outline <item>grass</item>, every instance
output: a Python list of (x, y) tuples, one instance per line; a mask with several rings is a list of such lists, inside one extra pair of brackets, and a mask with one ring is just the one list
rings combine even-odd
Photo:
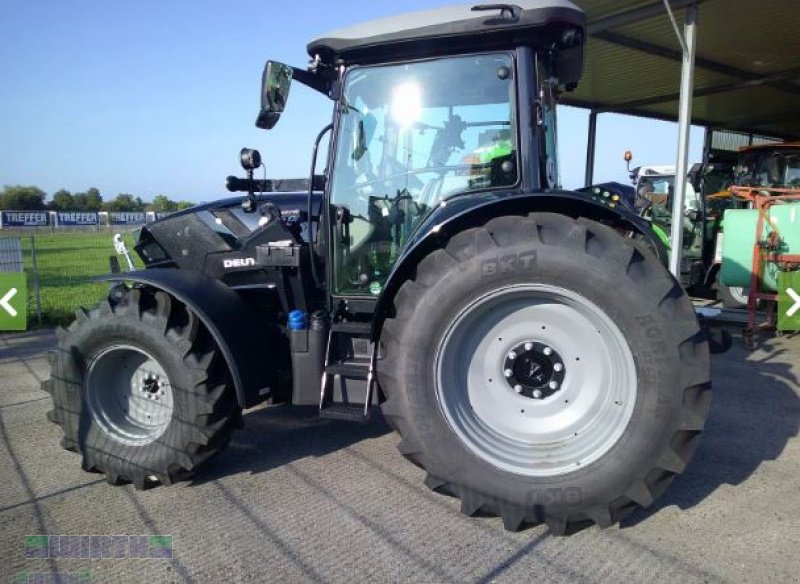
[[(109, 287), (108, 283), (97, 283), (92, 281), (95, 277), (110, 273), (109, 256), (116, 255), (113, 244), (113, 237), (116, 230), (102, 229), (98, 231), (59, 231), (34, 233), (32, 242), (30, 233), (22, 232), (10, 234), (5, 231), (0, 232), (0, 237), (13, 236), (21, 238), (28, 285), (28, 319), (29, 327), (37, 326), (35, 283), (33, 265), (32, 243), (35, 247), (41, 300), (42, 326), (65, 325), (73, 320), (75, 310), (81, 306), (92, 307), (105, 297)], [(136, 241), (134, 232), (123, 233), (123, 239), (130, 250)], [(125, 267), (125, 259), (119, 256), (120, 265)], [(134, 261), (139, 260), (133, 251)]]

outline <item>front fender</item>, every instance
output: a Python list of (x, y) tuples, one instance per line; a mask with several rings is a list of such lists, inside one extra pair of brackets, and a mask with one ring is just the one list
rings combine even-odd
[(395, 295), (404, 281), (411, 277), (418, 262), (431, 252), (442, 247), (449, 238), (461, 231), (485, 223), (490, 219), (498, 216), (539, 212), (549, 212), (562, 214), (575, 218), (584, 217), (638, 233), (650, 243), (666, 267), (668, 260), (668, 251), (645, 219), (620, 206), (612, 207), (582, 194), (564, 191), (507, 195), (485, 193), (472, 196), (459, 197), (444, 202), (426, 218), (409, 241), (388, 277), (382, 293), (378, 300), (372, 328), (372, 339), (379, 339), (383, 323), (391, 309)]
[(195, 314), (209, 331), (220, 350), (228, 366), (234, 386), (238, 403), (243, 408), (251, 407), (267, 398), (276, 388), (276, 373), (279, 366), (281, 339), (280, 332), (267, 322), (259, 322), (260, 318), (237, 293), (221, 282), (195, 271), (175, 269), (154, 269), (106, 275), (97, 280), (112, 282), (132, 282), (149, 286), (164, 291), (185, 305)]

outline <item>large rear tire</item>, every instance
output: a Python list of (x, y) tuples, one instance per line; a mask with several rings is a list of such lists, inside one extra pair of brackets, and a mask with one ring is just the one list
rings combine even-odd
[(76, 321), (65, 331), (60, 329), (57, 349), (51, 353), (51, 378), (43, 383), (43, 388), (51, 394), (54, 406), (48, 417), (63, 429), (62, 447), (82, 454), (84, 470), (104, 473), (111, 484), (133, 483), (139, 489), (159, 483), (168, 485), (188, 477), (204, 462), (227, 444), (232, 431), (241, 421), (241, 413), (231, 387), (227, 366), (209, 333), (192, 312), (165, 293), (147, 288), (134, 288), (116, 300), (107, 300), (91, 311), (78, 310)]
[(640, 251), (609, 227), (587, 220), (545, 213), (495, 218), (483, 226), (460, 233), (419, 263), (414, 278), (405, 282), (394, 299), (395, 315), (385, 322), (382, 338), (385, 352), (378, 366), (385, 416), (402, 437), (399, 448), (405, 456), (428, 471), (426, 484), (435, 490), (460, 497), (462, 512), (500, 514), (507, 529), (516, 530), (526, 523), (546, 523), (555, 534), (571, 533), (593, 523), (606, 528), (639, 506), (648, 507), (684, 469), (694, 451), (707, 414), (711, 398), (708, 349), (687, 295), (652, 254)]

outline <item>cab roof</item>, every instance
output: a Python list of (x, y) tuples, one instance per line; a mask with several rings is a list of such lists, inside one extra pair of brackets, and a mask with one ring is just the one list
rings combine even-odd
[(772, 142), (770, 143), (758, 144), (746, 146), (739, 149), (740, 154), (753, 151), (785, 149), (788, 150), (800, 150), (800, 142)]
[(582, 45), (585, 20), (583, 10), (568, 0), (514, 0), (513, 4), (461, 4), (425, 11), (409, 13), (364, 23), (325, 34), (309, 43), (307, 49), (311, 57), (320, 57), (324, 62), (333, 63), (340, 61), (350, 64), (377, 62), (478, 50), (490, 50), (500, 48), (510, 48), (518, 44), (548, 45), (559, 41), (566, 28), (578, 29), (577, 43), (582, 63)]

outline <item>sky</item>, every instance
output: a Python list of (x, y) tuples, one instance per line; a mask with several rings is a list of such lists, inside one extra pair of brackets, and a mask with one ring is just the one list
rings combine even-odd
[[(323, 0), (307, 0), (297, 4), (272, 0), (138, 0), (134, 2), (39, 0), (35, 2), (4, 2), (0, 47), (0, 185), (33, 184), (51, 194), (62, 187), (75, 193), (96, 186), (107, 200), (126, 192), (148, 199), (163, 193), (176, 200), (207, 201), (226, 195), (224, 177), (242, 173), (237, 157), (243, 146), (259, 148), (270, 178), (307, 177), (314, 136), (331, 120), (331, 102), (296, 83), (286, 111), (277, 127), (268, 132), (255, 128), (262, 69), (267, 58), (303, 67), (307, 61), (306, 42), (332, 29), (397, 13), (452, 4), (455, 0), (378, 0), (329, 3)], [(622, 154), (632, 149), (636, 164), (674, 164), (677, 154), (676, 124), (609, 114), (599, 116), (595, 181), (628, 181)], [(588, 111), (564, 107), (559, 112), (559, 150), (562, 184), (570, 189), (583, 185)], [(689, 162), (701, 160), (702, 130), (693, 128)]]

